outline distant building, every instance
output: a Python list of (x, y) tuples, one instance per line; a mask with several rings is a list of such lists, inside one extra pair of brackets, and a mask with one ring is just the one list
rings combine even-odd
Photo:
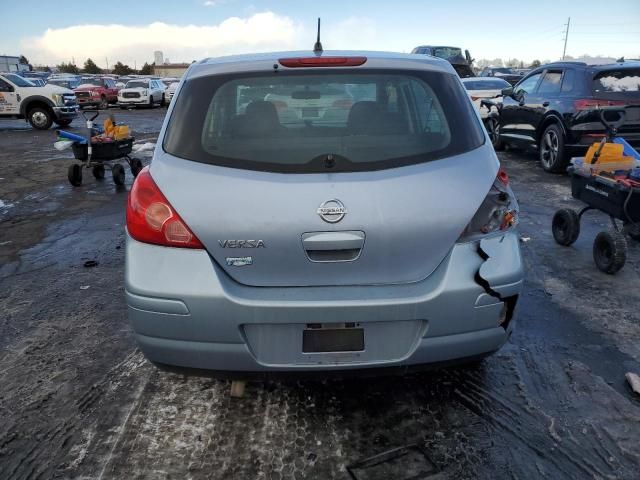
[(25, 64), (20, 64), (19, 59), (20, 61), (20, 56), (0, 56), (0, 72), (29, 71), (29, 66)]
[(155, 51), (154, 54), (154, 63), (157, 65), (161, 65), (164, 63), (163, 56), (163, 52), (161, 51)]
[(163, 64), (156, 63), (153, 67), (153, 75), (161, 77), (174, 77), (181, 78), (184, 74), (190, 65), (189, 63)]

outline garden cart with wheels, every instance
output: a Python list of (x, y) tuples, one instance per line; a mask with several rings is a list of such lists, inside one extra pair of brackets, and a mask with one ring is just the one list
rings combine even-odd
[[(593, 246), (593, 258), (599, 270), (612, 275), (625, 265), (627, 254), (627, 244), (625, 233), (635, 240), (640, 240), (640, 154), (636, 151), (622, 138), (617, 136), (618, 129), (624, 124), (630, 109), (635, 107), (626, 108), (603, 108), (600, 112), (600, 119), (605, 126), (607, 133), (600, 143), (591, 147), (584, 159), (574, 159), (568, 170), (571, 180), (572, 196), (587, 205), (579, 211), (567, 208), (556, 211), (552, 223), (552, 232), (555, 240), (558, 244), (566, 246), (573, 244), (580, 234), (580, 220), (587, 211), (598, 210), (610, 216), (612, 229), (597, 233)], [(634, 114), (640, 116), (640, 107)]]
[(122, 164), (112, 161), (120, 159), (125, 159), (134, 177), (142, 170), (143, 166), (140, 160), (130, 156), (135, 138), (114, 139), (106, 138), (102, 141), (95, 141), (102, 138), (94, 135), (94, 127), (93, 122), (100, 112), (83, 112), (81, 113), (85, 119), (88, 132), (86, 139), (74, 141), (72, 148), (75, 159), (81, 161), (71, 165), (68, 170), (68, 180), (74, 186), (80, 186), (82, 182), (82, 173), (84, 168), (91, 168), (93, 176), (100, 180), (104, 178), (106, 168), (110, 169), (114, 183), (120, 186), (125, 184), (125, 169)]

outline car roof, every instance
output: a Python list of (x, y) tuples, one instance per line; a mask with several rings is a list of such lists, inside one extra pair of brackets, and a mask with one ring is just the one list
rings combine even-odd
[(441, 45), (421, 45), (417, 47), (414, 48), (451, 48), (460, 49), (460, 47), (451, 46)]
[(590, 68), (594, 70), (607, 70), (613, 68), (636, 68), (640, 67), (640, 61), (630, 60), (629, 61), (617, 62), (602, 64), (589, 64), (585, 62), (575, 61), (563, 61), (553, 62), (546, 64), (542, 65), (537, 68), (542, 68), (551, 66), (554, 67), (568, 66), (579, 67), (586, 67)]
[[(375, 68), (419, 69), (437, 71), (445, 73), (456, 74), (454, 69), (448, 61), (427, 55), (419, 55), (390, 52), (368, 51), (325, 51), (318, 55), (312, 51), (293, 51), (247, 54), (207, 58), (198, 62), (191, 64), (185, 74), (185, 78), (204, 76), (216, 73), (224, 73), (258, 71), (272, 71), (280, 59), (321, 56), (326, 57), (367, 57), (367, 62), (364, 67)], [(311, 66), (309, 70), (315, 69)]]

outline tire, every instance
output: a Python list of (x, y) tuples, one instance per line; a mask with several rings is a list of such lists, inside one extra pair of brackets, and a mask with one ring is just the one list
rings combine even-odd
[(54, 121), (57, 125), (61, 127), (65, 127), (69, 126), (72, 122), (72, 119), (60, 119), (58, 120), (54, 120)]
[(626, 227), (626, 231), (629, 236), (633, 239), (637, 241), (640, 241), (640, 222), (636, 222), (638, 223), (631, 224), (627, 224)]
[(28, 120), (32, 127), (39, 130), (46, 130), (50, 128), (53, 122), (53, 117), (52, 112), (48, 109), (40, 107), (36, 107), (29, 110), (28, 116)]
[(568, 246), (574, 243), (580, 235), (580, 220), (577, 212), (572, 209), (560, 209), (555, 214), (552, 221), (552, 232), (555, 240), (559, 245)]
[(100, 110), (108, 110), (109, 106), (108, 100), (107, 100), (106, 96), (103, 95), (102, 94), (100, 103), (96, 108)]
[(93, 177), (94, 176), (97, 180), (101, 180), (104, 179), (105, 175), (105, 169), (104, 165), (100, 164), (96, 165), (92, 168)]
[(540, 139), (539, 152), (540, 163), (545, 171), (553, 173), (561, 173), (565, 172), (569, 162), (565, 148), (565, 141), (564, 134), (560, 126), (554, 123), (548, 126), (544, 131)]
[(149, 106), (147, 106), (151, 109), (155, 108), (154, 107), (154, 101), (153, 96), (150, 96), (149, 101)]
[(162, 97), (160, 104), (161, 107), (163, 107), (167, 106), (165, 98), (165, 94), (163, 94)]
[(609, 274), (614, 274), (620, 270), (624, 265), (626, 261), (627, 245), (624, 235), (614, 230), (599, 232), (594, 241), (593, 248), (593, 255), (597, 268), (603, 272)]
[(75, 187), (82, 185), (82, 165), (77, 163), (76, 163), (69, 166), (68, 171), (68, 179), (71, 185)]
[(494, 117), (490, 117), (485, 120), (485, 127), (489, 136), (491, 140), (492, 145), (496, 151), (504, 150), (504, 145), (499, 135), (499, 127), (500, 127), (498, 118)]
[(131, 172), (135, 179), (143, 167), (143, 165), (140, 159), (134, 158), (132, 158), (130, 162), (130, 168)]
[(112, 169), (112, 174), (113, 180), (116, 185), (120, 186), (124, 185), (125, 181), (125, 172), (124, 167), (120, 164), (115, 164)]

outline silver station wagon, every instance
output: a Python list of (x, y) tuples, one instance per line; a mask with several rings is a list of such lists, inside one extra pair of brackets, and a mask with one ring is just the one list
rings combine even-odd
[(486, 133), (456, 73), (447, 61), (429, 57), (384, 52), (273, 53), (208, 59), (192, 65), (176, 91), (150, 165), (139, 174), (131, 190), (127, 208), (126, 295), (130, 320), (143, 353), (153, 362), (175, 366), (240, 372), (344, 370), (477, 360), (499, 349), (508, 340), (524, 275), (517, 231), (518, 205)]

